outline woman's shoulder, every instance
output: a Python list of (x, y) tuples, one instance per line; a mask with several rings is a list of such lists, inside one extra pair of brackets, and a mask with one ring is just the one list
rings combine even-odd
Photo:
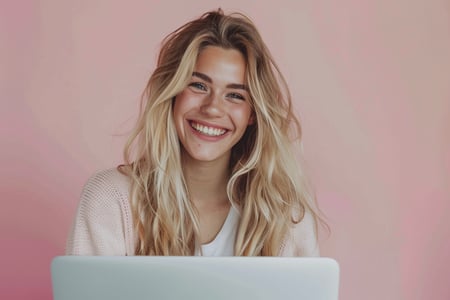
[(83, 189), (84, 192), (100, 193), (104, 193), (112, 196), (119, 193), (121, 197), (128, 194), (130, 183), (128, 176), (119, 171), (117, 168), (109, 168), (111, 169), (106, 169), (95, 172), (87, 181)]
[(82, 191), (80, 205), (91, 208), (98, 207), (116, 206), (118, 204), (121, 206), (128, 201), (130, 182), (128, 177), (116, 168), (111, 168), (98, 171), (91, 175), (85, 184)]
[(281, 256), (320, 256), (318, 241), (317, 236), (317, 220), (313, 212), (308, 211), (310, 210), (305, 210), (304, 214), (300, 221), (293, 224), (288, 232), (286, 239), (281, 252)]

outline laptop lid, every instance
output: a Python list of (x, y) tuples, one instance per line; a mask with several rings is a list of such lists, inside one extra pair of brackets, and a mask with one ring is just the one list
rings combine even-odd
[(60, 256), (53, 259), (51, 268), (54, 300), (119, 300), (148, 299), (219, 300), (223, 299), (268, 300), (292, 299), (313, 300), (338, 300), (339, 268), (337, 262), (329, 258), (243, 257), (164, 257), (146, 256), (124, 257), (90, 256)]

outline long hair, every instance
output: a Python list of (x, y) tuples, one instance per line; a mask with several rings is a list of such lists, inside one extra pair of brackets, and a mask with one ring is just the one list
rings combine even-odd
[(148, 82), (142, 98), (141, 113), (136, 126), (126, 145), (124, 153), (125, 164), (118, 168), (131, 178), (130, 201), (138, 239), (135, 251), (136, 255), (193, 255), (196, 249), (199, 226), (197, 212), (189, 197), (189, 192), (183, 174), (180, 155), (180, 146), (173, 120), (172, 107), (175, 96), (186, 87), (191, 76), (199, 53), (207, 46), (217, 46), (226, 49), (236, 49), (244, 56), (246, 63), (246, 78), (251, 98), (250, 103), (257, 121), (248, 127), (242, 139), (233, 147), (230, 162), (231, 175), (227, 187), (227, 193), (232, 205), (240, 210), (240, 221), (234, 248), (235, 255), (254, 256), (277, 256), (284, 238), (292, 224), (302, 221), (305, 212), (310, 212), (316, 221), (318, 216), (314, 208), (314, 198), (309, 189), (292, 147), (294, 141), (300, 141), (300, 123), (292, 112), (291, 97), (285, 81), (255, 26), (246, 16), (239, 14), (225, 15), (221, 9), (205, 14), (175, 30), (163, 40), (156, 67)]

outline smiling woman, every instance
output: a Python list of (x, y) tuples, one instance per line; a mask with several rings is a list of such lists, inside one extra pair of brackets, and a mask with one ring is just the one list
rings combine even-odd
[(163, 41), (157, 65), (145, 90), (141, 115), (125, 149), (123, 165), (94, 175), (85, 186), (67, 249), (67, 254), (84, 255), (174, 255), (315, 256), (319, 254), (317, 242), (317, 224), (319, 217), (305, 177), (293, 151), (294, 140), (300, 140), (300, 125), (292, 113), (290, 94), (283, 78), (253, 23), (241, 14), (226, 15), (220, 10), (207, 13), (177, 29)]

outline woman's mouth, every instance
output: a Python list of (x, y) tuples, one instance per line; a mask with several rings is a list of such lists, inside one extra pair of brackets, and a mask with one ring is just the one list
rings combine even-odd
[(190, 124), (190, 126), (198, 132), (205, 135), (210, 136), (220, 136), (226, 133), (227, 131), (226, 129), (213, 127), (206, 126), (195, 122), (196, 121), (191, 121)]

